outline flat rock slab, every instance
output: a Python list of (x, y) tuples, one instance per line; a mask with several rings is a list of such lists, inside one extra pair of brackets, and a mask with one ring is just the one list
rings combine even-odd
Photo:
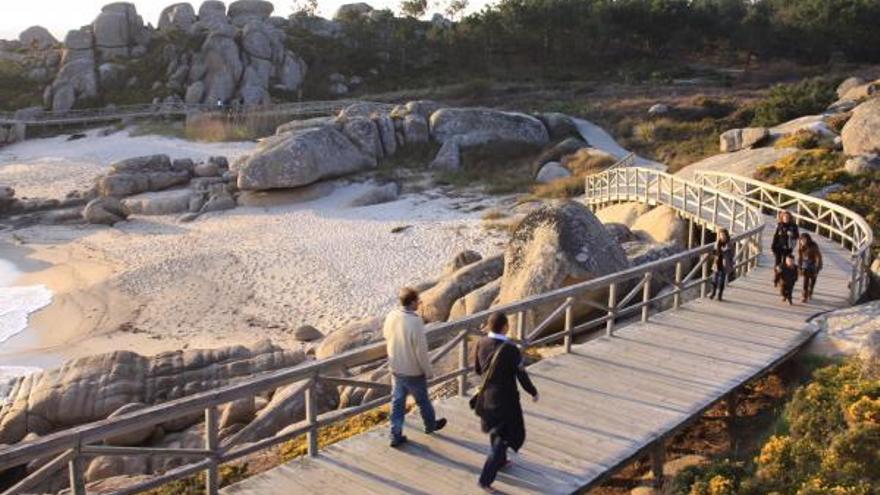
[(187, 188), (145, 193), (134, 195), (126, 198), (121, 201), (127, 206), (132, 214), (147, 215), (165, 215), (182, 213), (188, 211), (190, 198), (192, 197), (193, 191)]

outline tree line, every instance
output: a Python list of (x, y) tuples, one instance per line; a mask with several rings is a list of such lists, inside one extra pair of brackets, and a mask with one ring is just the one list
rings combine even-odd
[[(377, 62), (405, 71), (414, 68), (432, 68), (440, 72), (486, 73), (527, 70), (538, 75), (603, 68), (629, 61), (695, 60), (720, 56), (734, 56), (745, 63), (753, 59), (784, 58), (803, 63), (824, 63), (836, 58), (854, 62), (880, 62), (880, 1), (874, 0), (503, 0), (478, 12), (465, 16), (453, 25), (440, 25), (417, 20), (427, 6), (426, 0), (404, 0), (401, 6), (402, 17), (344, 20), (346, 32), (351, 34), (346, 47), (347, 58), (367, 65)], [(467, 2), (461, 2), (447, 11), (458, 14)]]

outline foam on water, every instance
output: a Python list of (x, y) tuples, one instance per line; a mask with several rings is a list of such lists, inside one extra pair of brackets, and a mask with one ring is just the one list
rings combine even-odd
[[(19, 273), (13, 264), (0, 259), (0, 347), (4, 342), (27, 328), (29, 315), (49, 304), (53, 298), (50, 290), (42, 285), (16, 287), (10, 285), (18, 278)], [(39, 368), (24, 366), (7, 366), (0, 364), (0, 401), (6, 395), (4, 384), (11, 378), (39, 371)]]

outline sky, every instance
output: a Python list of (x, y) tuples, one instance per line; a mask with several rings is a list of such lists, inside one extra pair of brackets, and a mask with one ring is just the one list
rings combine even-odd
[[(100, 12), (101, 7), (114, 0), (0, 0), (0, 5), (14, 3), (14, 9), (10, 4), (0, 10), (0, 39), (17, 39), (19, 33), (28, 27), (35, 25), (42, 25), (51, 31), (59, 40), (63, 40), (67, 31), (90, 23)], [(135, 4), (138, 12), (144, 19), (145, 23), (157, 24), (159, 15), (164, 8), (181, 0), (129, 0)], [(319, 14), (325, 17), (330, 17), (340, 5), (362, 0), (319, 0)], [(288, 16), (292, 12), (294, 0), (272, 0), (275, 7), (274, 15)], [(375, 8), (389, 8), (397, 12), (401, 0), (366, 0)], [(476, 9), (488, 0), (470, 0), (469, 11)], [(201, 0), (190, 1), (197, 11)], [(227, 6), (232, 0), (226, 0)]]

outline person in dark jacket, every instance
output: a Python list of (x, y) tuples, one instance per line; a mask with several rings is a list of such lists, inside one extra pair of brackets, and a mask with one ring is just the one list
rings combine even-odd
[(718, 301), (722, 301), (723, 294), (727, 280), (734, 269), (734, 252), (731, 244), (728, 230), (723, 228), (719, 230), (713, 254), (713, 266), (714, 270), (712, 282), (713, 286), (710, 298), (714, 299), (717, 292)]
[(771, 248), (775, 258), (774, 267), (774, 286), (778, 286), (780, 270), (784, 263), (786, 257), (792, 254), (796, 248), (799, 236), (799, 229), (790, 212), (786, 211), (781, 211), (777, 218), (778, 223), (772, 239)]
[(539, 397), (538, 392), (526, 371), (520, 350), (506, 335), (508, 328), (508, 319), (503, 313), (493, 313), (487, 321), (487, 336), (479, 340), (476, 347), (474, 368), (477, 374), (485, 375), (482, 389), (481, 406), (478, 410), (481, 420), (482, 430), (490, 435), (491, 450), (485, 462), (479, 480), (479, 487), (488, 492), (492, 492), (491, 485), (494, 481), (499, 470), (508, 464), (507, 455), (508, 448), (518, 451), (525, 441), (525, 428), (517, 382), (537, 401)]
[(808, 233), (802, 233), (800, 237), (798, 245), (798, 267), (804, 280), (802, 302), (807, 303), (812, 297), (819, 271), (822, 269), (823, 261), (821, 252), (817, 244)]
[(794, 287), (797, 281), (798, 275), (798, 269), (793, 255), (789, 254), (786, 258), (779, 270), (779, 278), (781, 294), (784, 302), (788, 302), (789, 304), (793, 304), (792, 300)]

